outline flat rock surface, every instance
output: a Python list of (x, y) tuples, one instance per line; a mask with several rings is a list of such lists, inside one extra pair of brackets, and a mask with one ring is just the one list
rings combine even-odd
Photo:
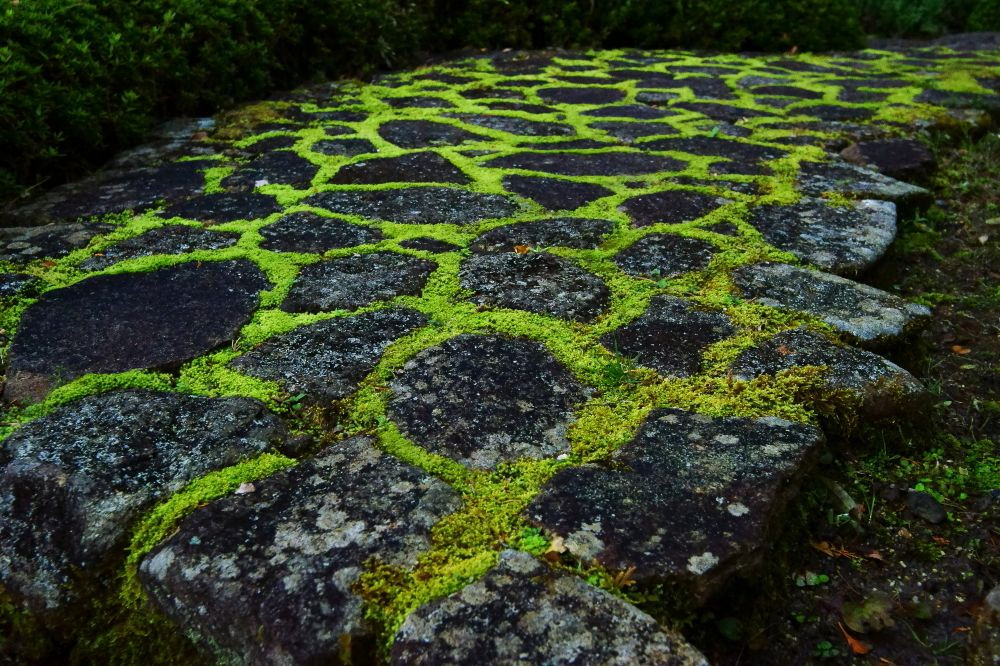
[(375, 253), (328, 260), (306, 266), (293, 283), (287, 298), (281, 306), (288, 312), (313, 312), (343, 309), (352, 310), (379, 301), (402, 295), (418, 295), (434, 267), (432, 262), (405, 255), (389, 252)]
[(460, 275), (462, 287), (473, 291), (472, 302), (508, 308), (520, 309), (570, 320), (590, 321), (606, 309), (611, 294), (600, 279), (565, 259), (544, 252), (508, 253), (474, 255), (464, 262)]
[(24, 597), (35, 610), (53, 611), (73, 600), (72, 582), (87, 576), (121, 550), (131, 525), (145, 510), (207, 472), (239, 462), (262, 453), (285, 438), (285, 426), (258, 401), (241, 398), (216, 399), (141, 391), (127, 391), (89, 397), (61, 408), (23, 427), (0, 444), (0, 505), (5, 519), (0, 524), (0, 585)]
[(766, 305), (804, 312), (815, 316), (837, 329), (866, 344), (882, 343), (903, 336), (930, 315), (930, 310), (924, 306), (911, 303), (884, 291), (830, 274), (787, 265), (770, 263), (742, 267), (733, 272), (733, 280), (744, 296)]
[(585, 400), (589, 392), (539, 344), (492, 335), (462, 335), (420, 353), (407, 363), (391, 384), (392, 395), (388, 409), (389, 417), (399, 425), (402, 431), (431, 452), (450, 457), (474, 468), (491, 468), (502, 461), (553, 456), (568, 450), (567, 428), (574, 419), (574, 408)]
[(616, 452), (609, 465), (588, 465), (559, 471), (526, 509), (529, 519), (560, 537), (568, 551), (584, 562), (597, 561), (612, 571), (632, 570), (631, 577), (637, 581), (682, 583), (694, 596), (703, 596), (734, 572), (752, 563), (767, 548), (768, 529), (779, 517), (787, 499), (789, 482), (802, 471), (824, 437), (815, 428), (774, 418), (758, 419), (712, 418), (676, 409), (657, 409), (650, 414), (634, 439)]
[(503, 664), (661, 664), (667, 666), (707, 666), (708, 661), (679, 635), (662, 628), (649, 616), (606, 592), (588, 585), (576, 577), (555, 572), (526, 553), (509, 550), (501, 552), (499, 564), (481, 579), (458, 592), (420, 608), (406, 619), (396, 636), (391, 659), (392, 664), (463, 664), (480, 663)]
[(255, 483), (253, 492), (225, 497), (197, 511), (180, 524), (180, 530), (144, 559), (138, 571), (151, 597), (169, 616), (219, 650), (246, 663), (338, 663), (345, 647), (355, 660), (373, 659), (372, 628), (363, 615), (362, 602), (352, 589), (367, 559), (374, 556), (387, 563), (412, 567), (418, 554), (427, 548), (430, 526), (459, 506), (459, 496), (443, 482), (378, 450), (370, 438), (356, 437), (331, 446), (309, 461)]
[(233, 367), (247, 374), (265, 379), (276, 381), (290, 394), (304, 393), (310, 400), (335, 400), (346, 396), (355, 390), (357, 383), (374, 368), (386, 347), (395, 340), (425, 323), (427, 318), (412, 310), (399, 309), (378, 311), (354, 316), (331, 319), (299, 327), (288, 333), (276, 336), (232, 362)]
[(665, 376), (676, 377), (686, 377), (699, 373), (702, 351), (711, 344), (722, 340), (737, 332), (723, 313), (700, 310), (684, 299), (666, 296), (661, 296), (654, 299), (644, 313), (636, 320), (601, 337), (602, 343), (617, 354), (633, 359), (636, 364), (655, 369)]
[(9, 352), (5, 398), (16, 401), (33, 401), (42, 397), (54, 385), (88, 373), (112, 373), (137, 368), (172, 368), (235, 338), (241, 326), (248, 321), (258, 302), (258, 292), (270, 285), (256, 266), (244, 261), (183, 264), (151, 272), (95, 276), (65, 288), (49, 291), (25, 312)]
[(767, 205), (754, 208), (748, 223), (760, 231), (767, 243), (793, 254), (803, 261), (838, 274), (856, 275), (871, 267), (885, 252), (896, 235), (896, 206), (891, 202), (865, 199), (847, 206), (835, 206), (819, 199), (805, 199), (800, 203), (788, 206)]
[[(828, 408), (823, 390), (757, 399), (757, 389), (786, 385), (767, 376), (819, 365), (847, 424), (921, 409), (921, 387), (904, 369), (858, 347), (887, 348), (921, 326), (931, 311), (859, 282), (889, 249), (896, 225), (936, 195), (912, 182), (933, 168), (916, 138), (983, 133), (1000, 108), (1000, 63), (993, 42), (967, 39), (955, 51), (934, 43), (839, 54), (719, 54), (633, 50), (472, 52), (361, 82), (319, 82), (211, 119), (178, 120), (92, 176), (2, 214), (15, 227), (0, 229), (0, 362), (4, 373), (0, 436), (30, 437), (38, 460), (54, 460), (83, 441), (101, 456), (44, 469), (3, 501), (20, 503), (15, 549), (26, 564), (0, 559), (20, 587), (1, 582), (3, 607), (38, 609), (61, 594), (65, 573), (81, 566), (75, 549), (88, 511), (64, 499), (78, 477), (103, 461), (147, 484), (159, 503), (176, 491), (173, 478), (196, 478), (235, 459), (199, 453), (246, 419), (208, 420), (189, 446), (200, 458), (174, 465), (146, 452), (123, 462), (97, 445), (98, 425), (75, 439), (63, 436), (63, 411), (109, 398), (106, 391), (166, 385), (181, 393), (242, 398), (273, 429), (297, 433), (278, 444), (299, 466), (198, 509), (144, 560), (142, 577), (153, 598), (181, 628), (241, 663), (324, 663), (386, 655), (407, 611), (395, 659), (469, 663), (511, 660), (527, 663), (701, 663), (680, 640), (569, 572), (596, 563), (628, 585), (628, 598), (651, 598), (661, 581), (684, 584), (699, 605), (734, 572), (758, 564), (821, 437), (814, 429), (776, 419), (780, 415), (808, 420)], [(501, 549), (548, 540), (555, 560), (561, 538), (568, 547), (561, 564), (525, 577), (492, 565)], [(154, 399), (116, 417), (142, 452), (173, 440)], [(123, 543), (111, 538), (101, 575), (122, 580)], [(145, 502), (113, 524), (122, 536), (153, 510)], [(97, 496), (118, 486), (96, 482), (84, 490)], [(101, 444), (110, 452), (126, 441), (116, 435)], [(79, 635), (54, 638), (69, 650)], [(69, 633), (84, 626), (62, 617)]]
[(826, 368), (825, 382), (832, 389), (849, 391), (860, 401), (865, 414), (873, 418), (902, 415), (919, 404), (920, 400), (926, 395), (924, 387), (907, 371), (889, 360), (868, 351), (835, 344), (822, 335), (803, 329), (793, 329), (778, 334), (769, 340), (741, 353), (732, 365), (732, 373), (735, 378), (746, 381), (763, 374), (776, 374), (782, 371), (805, 366), (822, 366)]

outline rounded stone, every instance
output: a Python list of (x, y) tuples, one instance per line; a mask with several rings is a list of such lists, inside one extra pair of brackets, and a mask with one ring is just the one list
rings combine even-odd
[(282, 217), (276, 221), (261, 228), (259, 232), (263, 238), (260, 247), (271, 251), (321, 254), (331, 249), (350, 247), (379, 242), (384, 236), (378, 229), (351, 224), (335, 218), (325, 217), (313, 212), (297, 212)]
[(570, 320), (591, 321), (607, 308), (611, 293), (600, 279), (566, 259), (543, 252), (530, 252), (523, 254), (509, 252), (476, 255), (464, 261), (460, 273), (461, 286), (474, 292), (471, 300), (477, 304), (524, 310)]
[(463, 334), (422, 352), (408, 362), (390, 385), (393, 395), (388, 404), (388, 416), (399, 425), (403, 434), (432, 453), (450, 457), (472, 468), (493, 468), (499, 463), (525, 458), (542, 458), (568, 451), (567, 428), (574, 419), (573, 411), (590, 393), (538, 343), (491, 335)]
[(395, 189), (330, 191), (310, 196), (304, 203), (335, 213), (360, 216), (368, 219), (410, 224), (471, 224), (484, 219), (509, 217), (518, 211), (517, 205), (507, 197), (452, 188), (428, 186)]
[(690, 272), (706, 268), (716, 250), (715, 246), (703, 240), (671, 234), (651, 234), (642, 238), (631, 246), (615, 256), (614, 261), (625, 273), (637, 277), (656, 277), (671, 278)]

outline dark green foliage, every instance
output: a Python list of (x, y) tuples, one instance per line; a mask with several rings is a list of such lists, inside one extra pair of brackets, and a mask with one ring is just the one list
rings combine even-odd
[(851, 0), (856, 6), (865, 30), (869, 34), (891, 37), (930, 37), (951, 32), (1000, 30), (1000, 3), (996, 0)]

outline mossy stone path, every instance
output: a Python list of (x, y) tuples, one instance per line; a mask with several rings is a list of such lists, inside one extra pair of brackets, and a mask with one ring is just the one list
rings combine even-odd
[(902, 48), (824, 56), (703, 56), (682, 52), (504, 52), (384, 76), (372, 83), (323, 84), (176, 129), (154, 144), (120, 156), (102, 174), (52, 192), (11, 215), (18, 226), (0, 229), (0, 341), (6, 346), (0, 477), (0, 600), (9, 600), (2, 622), (23, 627), (24, 616), (71, 641), (75, 619), (98, 607), (134, 615), (163, 615), (207, 654), (241, 663), (322, 663), (378, 658), (396, 663), (705, 663), (671, 623), (761, 561), (802, 478), (827, 442), (823, 429), (900, 415), (920, 404), (924, 390), (906, 370), (877, 355), (926, 321), (928, 309), (858, 282), (893, 242), (898, 215), (931, 196), (918, 182), (934, 165), (914, 131), (979, 132), (1000, 116), (1000, 53)]

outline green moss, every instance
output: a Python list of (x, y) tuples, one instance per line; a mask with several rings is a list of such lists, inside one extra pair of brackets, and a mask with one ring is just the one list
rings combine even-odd
[(233, 492), (242, 484), (258, 480), (297, 464), (291, 459), (274, 453), (265, 453), (253, 459), (206, 475), (192, 481), (168, 499), (155, 506), (133, 529), (125, 565), (125, 570), (121, 593), (125, 606), (134, 606), (144, 597), (137, 578), (137, 568), (143, 557), (176, 529), (179, 522), (197, 508), (213, 500)]

